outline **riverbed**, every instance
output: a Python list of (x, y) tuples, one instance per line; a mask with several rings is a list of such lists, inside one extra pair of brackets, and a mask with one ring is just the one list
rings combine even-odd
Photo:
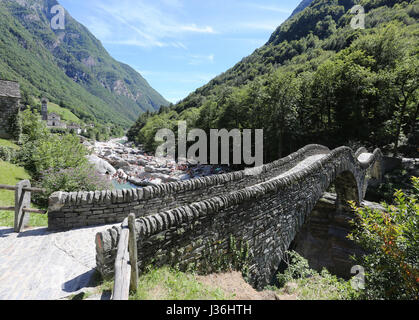
[(88, 161), (94, 164), (97, 170), (100, 174), (108, 176), (116, 189), (129, 189), (138, 188), (172, 182), (183, 181), (191, 179), (225, 173), (230, 171), (228, 167), (224, 166), (202, 165), (186, 160), (182, 163), (178, 163), (173, 160), (163, 158), (159, 158), (145, 152), (141, 146), (136, 146), (128, 141), (127, 137), (123, 137), (104, 142), (96, 142), (93, 144), (87, 141), (83, 143), (93, 152)]

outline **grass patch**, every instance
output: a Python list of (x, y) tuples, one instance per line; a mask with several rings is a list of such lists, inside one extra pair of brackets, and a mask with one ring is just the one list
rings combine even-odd
[(356, 292), (352, 289), (349, 281), (345, 281), (330, 274), (327, 270), (324, 270), (320, 273), (316, 273), (309, 278), (301, 279), (297, 279), (292, 282), (286, 284), (283, 288), (274, 290), (280, 296), (287, 294), (296, 296), (298, 300), (352, 300), (356, 298)]
[(81, 120), (69, 110), (61, 107), (55, 104), (49, 102), (48, 105), (48, 112), (50, 113), (54, 113), (59, 114), (62, 120), (65, 121), (79, 123), (80, 125), (81, 121)]
[(185, 273), (166, 267), (159, 269), (154, 269), (150, 270), (145, 274), (140, 277), (138, 290), (136, 294), (130, 296), (130, 300), (225, 300), (229, 298), (221, 289), (214, 289), (198, 282), (194, 274)]
[[(24, 180), (30, 180), (30, 176), (28, 172), (23, 168), (0, 160), (0, 184), (12, 185), (16, 185), (19, 181)], [(15, 196), (13, 191), (0, 190), (0, 206), (14, 206), (15, 202)], [(44, 227), (48, 225), (47, 215), (31, 214), (30, 217), (30, 223), (29, 223), (31, 227)], [(0, 211), (0, 226), (7, 227), (13, 227), (14, 223), (14, 212)]]
[(277, 277), (281, 288), (269, 288), (281, 295), (287, 294), (296, 296), (298, 300), (353, 300), (358, 297), (359, 293), (352, 288), (350, 281), (346, 281), (337, 277), (332, 275), (325, 269), (320, 273), (310, 268), (307, 260), (300, 256), (297, 252), (289, 251), (286, 255), (284, 261), (288, 266), (286, 270), (282, 273), (279, 273)]
[(3, 147), (9, 147), (15, 149), (19, 149), (19, 147), (14, 141), (0, 138), (0, 146)]

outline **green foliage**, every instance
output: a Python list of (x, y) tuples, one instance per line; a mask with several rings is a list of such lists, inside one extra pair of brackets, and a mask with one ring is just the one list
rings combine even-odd
[(419, 205), (417, 201), (419, 193), (419, 178), (412, 178), (414, 194), (408, 197), (400, 190), (395, 193), (395, 205), (384, 204), (385, 212), (377, 211), (366, 208), (358, 208), (352, 203), (353, 208), (357, 214), (357, 219), (355, 223), (356, 229), (349, 237), (366, 249), (368, 253), (359, 263), (366, 269), (366, 289), (362, 292), (361, 297), (366, 299), (415, 300), (419, 299)]
[(225, 242), (221, 241), (214, 243), (208, 242), (205, 246), (205, 248), (202, 253), (203, 259), (199, 263), (189, 266), (189, 270), (194, 270), (202, 274), (218, 273), (223, 272), (237, 271), (242, 273), (245, 278), (248, 276), (248, 272), (250, 260), (250, 249), (248, 243), (243, 241), (237, 240), (235, 237), (231, 236), (227, 244)]
[(85, 146), (81, 144), (79, 138), (73, 135), (58, 135), (50, 133), (46, 127), (45, 123), (39, 120), (39, 115), (28, 108), (22, 114), (22, 137), (23, 145), (17, 156), (17, 161), (32, 173), (34, 179), (38, 179), (43, 171), (51, 169), (53, 170), (60, 169), (75, 168), (88, 162), (85, 156), (89, 153)]
[(147, 120), (147, 122), (142, 128), (137, 135), (136, 141), (141, 141), (144, 145), (145, 149), (152, 152), (156, 151), (156, 150), (160, 143), (155, 141), (155, 137), (158, 131), (163, 128), (171, 130), (177, 133), (177, 127), (178, 115), (175, 111), (171, 111), (171, 112), (153, 116)]
[(17, 154), (17, 152), (15, 148), (11, 147), (0, 146), (0, 160), (7, 161), (5, 162), (10, 162), (14, 160), (16, 158)]
[(22, 129), (22, 138), (21, 136), (22, 143), (26, 143), (35, 141), (39, 139), (43, 139), (49, 136), (49, 133), (44, 122), (41, 122), (39, 113), (35, 110), (29, 108), (21, 113)]
[(48, 136), (32, 142), (25, 143), (22, 148), (20, 155), (20, 159), (24, 164), (25, 168), (31, 172), (35, 178), (39, 177), (43, 171), (50, 169), (61, 169), (74, 168), (87, 163), (86, 155), (88, 154), (87, 149), (80, 142), (78, 137), (71, 135), (60, 136), (52, 134)]
[[(317, 272), (309, 268), (308, 261), (302, 257), (297, 253), (293, 251), (290, 251), (286, 253), (285, 261), (288, 267), (283, 273), (279, 273), (277, 277), (281, 288), (279, 291), (280, 294), (295, 294), (299, 300), (352, 300), (357, 298), (358, 294), (352, 287), (350, 281), (345, 281), (332, 275), (325, 269), (320, 273)], [(294, 284), (294, 288), (291, 284)]]
[(285, 284), (294, 280), (298, 280), (303, 279), (314, 276), (317, 273), (309, 267), (308, 261), (302, 257), (296, 252), (292, 251), (287, 252), (283, 261), (287, 264), (287, 268), (284, 273), (279, 273), (277, 277), (280, 287), (283, 287)]
[(47, 205), (47, 201), (50, 195), (56, 191), (71, 192), (86, 191), (107, 190), (112, 189), (112, 184), (107, 178), (100, 175), (96, 172), (94, 166), (89, 164), (82, 164), (63, 169), (58, 168), (47, 170), (42, 172), (38, 183), (37, 184), (40, 188), (47, 189), (45, 193), (35, 195), (36, 202)]
[(192, 274), (183, 273), (173, 269), (167, 268), (155, 269), (149, 268), (146, 273), (139, 278), (139, 286), (136, 294), (130, 296), (130, 300), (224, 300), (228, 298), (222, 290), (211, 288), (197, 281), (196, 277)]

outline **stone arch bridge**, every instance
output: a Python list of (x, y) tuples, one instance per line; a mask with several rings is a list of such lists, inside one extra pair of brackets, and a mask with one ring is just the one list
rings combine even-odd
[[(355, 152), (347, 146), (332, 150), (320, 145), (309, 145), (287, 157), (261, 167), (227, 174), (133, 190), (106, 191), (67, 193), (55, 193), (50, 197), (49, 218), (49, 229), (60, 230), (91, 225), (121, 222), (131, 211), (137, 215), (136, 225), (138, 244), (138, 266), (141, 271), (150, 263), (156, 266), (176, 265), (184, 269), (193, 267), (203, 272), (214, 270), (231, 248), (232, 239), (240, 246), (248, 250), (247, 264), (249, 281), (255, 288), (262, 288), (272, 280), (286, 251), (318, 201), (333, 183), (337, 194), (337, 210), (343, 209), (350, 200), (359, 204), (363, 201), (369, 182), (382, 180), (382, 152), (378, 149), (370, 154), (364, 147)], [(105, 278), (112, 276), (121, 226), (96, 234), (97, 268)]]

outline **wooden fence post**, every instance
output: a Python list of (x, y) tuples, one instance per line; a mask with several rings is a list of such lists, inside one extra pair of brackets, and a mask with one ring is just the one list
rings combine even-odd
[(129, 254), (128, 249), (129, 239), (128, 218), (126, 218), (122, 224), (122, 229), (119, 240), (116, 260), (115, 263), (115, 278), (113, 294), (112, 300), (128, 300), (129, 298), (131, 267), (129, 264)]
[(138, 262), (137, 241), (135, 223), (136, 218), (135, 214), (131, 213), (128, 218), (128, 224), (130, 232), (129, 235), (129, 250), (130, 258), (131, 272), (130, 287), (131, 291), (136, 292), (137, 292), (138, 286)]
[(31, 200), (31, 192), (23, 190), (25, 188), (30, 188), (31, 184), (29, 180), (24, 180), (17, 183), (15, 191), (15, 211), (14, 228), (14, 232), (19, 233), (23, 230), (24, 227), (28, 226), (29, 222), (30, 215), (24, 212), (23, 208), (30, 208)]

